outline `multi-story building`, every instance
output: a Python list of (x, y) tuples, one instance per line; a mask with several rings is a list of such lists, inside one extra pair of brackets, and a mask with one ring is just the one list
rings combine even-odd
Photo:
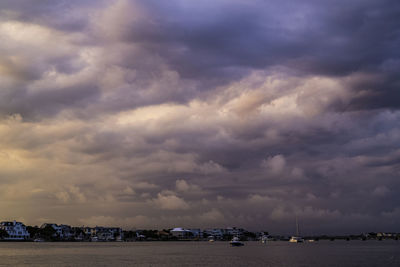
[(186, 229), (179, 227), (177, 228), (175, 228), (170, 231), (171, 235), (178, 238), (179, 239), (187, 239), (200, 238), (204, 235), (202, 235), (202, 231), (199, 229)]
[(230, 227), (226, 228), (218, 228), (208, 229), (204, 230), (204, 234), (208, 236), (212, 236), (213, 238), (217, 240), (222, 239), (227, 237), (225, 236), (240, 237), (238, 238), (242, 237), (245, 231), (244, 229), (233, 227)]
[(58, 226), (61, 228), (62, 238), (65, 239), (69, 239), (74, 238), (74, 234), (75, 234), (71, 226), (62, 224)]
[(204, 230), (204, 232), (207, 236), (211, 236), (215, 239), (217, 240), (222, 239), (223, 235), (224, 234), (223, 229), (219, 229), (215, 228), (213, 229), (208, 229)]
[(87, 235), (91, 240), (100, 241), (119, 241), (123, 239), (123, 232), (121, 228), (117, 227), (103, 227), (97, 226), (95, 227), (83, 227), (82, 229), (86, 236)]
[(202, 233), (201, 229), (186, 229), (192, 234), (190, 235), (194, 238), (203, 238), (203, 231)]
[(245, 230), (240, 228), (233, 227), (229, 227), (224, 229), (223, 228), (223, 233), (228, 235), (240, 237), (242, 236)]
[(23, 223), (19, 222), (16, 222), (15, 220), (13, 221), (5, 221), (0, 223), (0, 228), (4, 230), (8, 233), (8, 237), (5, 239), (12, 240), (23, 240), (28, 239), (30, 235), (28, 231), (27, 232), (26, 227)]
[(123, 239), (123, 232), (121, 228), (117, 227), (101, 227), (97, 226), (95, 227), (96, 231), (96, 235), (98, 239), (98, 240), (107, 241), (118, 241)]
[(54, 223), (43, 223), (40, 228), (45, 229), (43, 228), (49, 227), (53, 228), (55, 230), (55, 234), (54, 232), (53, 236), (56, 237), (62, 238), (62, 228), (56, 224)]
[(55, 231), (54, 235), (52, 236), (62, 239), (69, 239), (73, 237), (73, 234), (71, 226), (67, 225), (62, 225), (64, 224), (58, 225), (54, 223), (43, 223), (41, 227), (42, 229), (48, 227), (48, 226), (52, 227)]
[(81, 228), (83, 232), (86, 236), (90, 236), (90, 237), (95, 235), (95, 228), (91, 227), (83, 227)]

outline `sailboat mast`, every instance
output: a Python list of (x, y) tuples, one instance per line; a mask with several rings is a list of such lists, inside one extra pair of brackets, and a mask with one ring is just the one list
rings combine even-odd
[(299, 228), (297, 215), (296, 217), (296, 236), (299, 236)]

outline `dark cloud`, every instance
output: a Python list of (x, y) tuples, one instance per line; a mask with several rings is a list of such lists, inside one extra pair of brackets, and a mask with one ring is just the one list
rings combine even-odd
[(0, 3), (0, 8), (1, 20), (15, 20), (47, 26), (64, 31), (81, 31), (85, 29), (88, 23), (88, 19), (92, 9), (103, 5), (104, 1), (82, 0), (84, 1), (66, 1), (62, 0), (48, 1), (38, 1), (24, 0), (16, 2), (11, 0), (7, 0)]
[(224, 2), (213, 5), (208, 3), (183, 5), (179, 2), (168, 3), (174, 8), (153, 4), (147, 9), (157, 10), (155, 23), (159, 26), (157, 31), (150, 35), (138, 35), (134, 29), (131, 34), (133, 41), (143, 41), (154, 45), (154, 49), (168, 59), (170, 63), (185, 78), (216, 79), (220, 82), (228, 82), (242, 77), (247, 72), (237, 73), (234, 67), (263, 69), (278, 66), (286, 66), (306, 75), (315, 75), (344, 76), (359, 72), (382, 74), (381, 80), (376, 84), (369, 84), (369, 88), (357, 86), (349, 89), (356, 91), (368, 90), (373, 96), (363, 96), (351, 103), (347, 108), (373, 108), (398, 106), (393, 100), (397, 96), (398, 80), (380, 67), (387, 62), (399, 61), (399, 55), (397, 48), (400, 41), (398, 16), (400, 7), (397, 1), (362, 1), (344, 2), (311, 1), (295, 4), (284, 1), (277, 3), (269, 1), (246, 3), (238, 1), (229, 4)]
[[(284, 1), (278, 3), (261, 1), (249, 3), (238, 1), (231, 3), (222, 2), (211, 4), (207, 2), (199, 4), (185, 4), (173, 1), (167, 5), (149, 1), (144, 4), (150, 12), (155, 14), (155, 19), (151, 21), (157, 26), (155, 31), (149, 35), (142, 34), (134, 27), (127, 33), (133, 41), (161, 44), (163, 53), (172, 51), (170, 61), (179, 60), (176, 67), (182, 67), (192, 63), (197, 70), (228, 67), (238, 65), (260, 68), (276, 65), (294, 64), (299, 69), (331, 75), (342, 75), (371, 68), (375, 69), (386, 60), (399, 57), (398, 52), (394, 50), (399, 41), (397, 16), (400, 7), (396, 1), (355, 1), (351, 3), (345, 2), (309, 1), (295, 4)], [(165, 49), (164, 42), (179, 48), (174, 50)]]
[[(400, 8), (396, 1), (359, 1), (334, 3), (309, 1), (295, 5), (284, 0), (278, 3), (260, 1), (245, 3), (240, 1), (211, 3), (182, 3), (178, 1), (171, 1), (167, 4), (156, 1), (120, 1), (113, 3), (86, 1), (77, 3), (61, 1), (51, 4), (46, 1), (34, 4), (30, 1), (24, 1), (18, 4), (12, 1), (4, 1), (2, 5), (5, 18), (41, 25), (69, 34), (76, 32), (82, 33), (87, 39), (64, 40), (55, 47), (71, 46), (75, 53), (68, 52), (67, 57), (60, 57), (60, 51), (55, 50), (56, 56), (43, 49), (37, 57), (31, 56), (38, 51), (32, 51), (19, 62), (13, 62), (14, 68), (7, 67), (8, 71), (30, 80), (38, 80), (53, 67), (60, 73), (80, 72), (85, 64), (91, 64), (82, 59), (83, 47), (103, 47), (96, 55), (106, 59), (102, 62), (93, 62), (103, 64), (103, 70), (93, 75), (106, 75), (111, 66), (117, 65), (141, 75), (133, 81), (125, 81), (125, 89), (121, 89), (122, 83), (114, 89), (124, 94), (123, 100), (117, 97), (120, 109), (166, 101), (187, 101), (200, 96), (197, 92), (212, 90), (219, 85), (223, 85), (242, 78), (255, 69), (271, 69), (282, 67), (298, 75), (323, 75), (344, 77), (357, 73), (379, 76), (376, 80), (353, 82), (349, 88), (360, 95), (347, 104), (337, 103), (335, 107), (341, 110), (363, 109), (387, 107), (397, 107), (398, 84), (396, 63), (400, 55), (396, 48), (399, 44), (398, 23), (397, 15)], [(150, 101), (135, 93), (139, 90), (146, 90), (149, 81), (160, 76), (160, 65), (164, 65), (172, 71), (176, 71), (180, 79), (191, 81), (193, 90), (179, 90), (158, 100), (153, 94)], [(93, 76), (90, 87), (99, 86)], [(120, 48), (124, 51), (123, 56), (115, 54)], [(50, 40), (42, 45), (54, 46)], [(57, 105), (56, 109), (65, 109), (63, 105)], [(30, 46), (18, 49), (31, 50)], [(25, 61), (34, 62), (27, 66)], [(174, 87), (187, 86), (183, 83)], [(70, 104), (75, 105), (72, 97)]]

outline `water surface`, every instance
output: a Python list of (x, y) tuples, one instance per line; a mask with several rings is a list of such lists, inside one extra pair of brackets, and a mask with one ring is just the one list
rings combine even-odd
[(266, 245), (256, 242), (246, 242), (244, 247), (230, 247), (228, 242), (152, 242), (110, 243), (0, 243), (0, 266), (276, 266), (280, 267), (309, 266), (327, 267), (336, 266), (400, 266), (400, 241), (385, 240), (387, 241), (321, 241), (312, 243), (296, 244), (285, 242), (271, 242)]

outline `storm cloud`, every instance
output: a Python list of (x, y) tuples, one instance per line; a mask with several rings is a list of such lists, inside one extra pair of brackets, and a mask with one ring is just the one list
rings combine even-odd
[(400, 147), (400, 51), (400, 5), (397, 0), (337, 1), (224, 1), (147, 1), (131, 0), (97, 1), (1, 1), (0, 10), (0, 205), (4, 219), (18, 219), (30, 224), (52, 221), (77, 225), (119, 225), (126, 228), (207, 227), (239, 226), (254, 230), (267, 230), (273, 233), (289, 233), (293, 231), (294, 217), (298, 216), (306, 233), (343, 233), (369, 231), (399, 231)]

